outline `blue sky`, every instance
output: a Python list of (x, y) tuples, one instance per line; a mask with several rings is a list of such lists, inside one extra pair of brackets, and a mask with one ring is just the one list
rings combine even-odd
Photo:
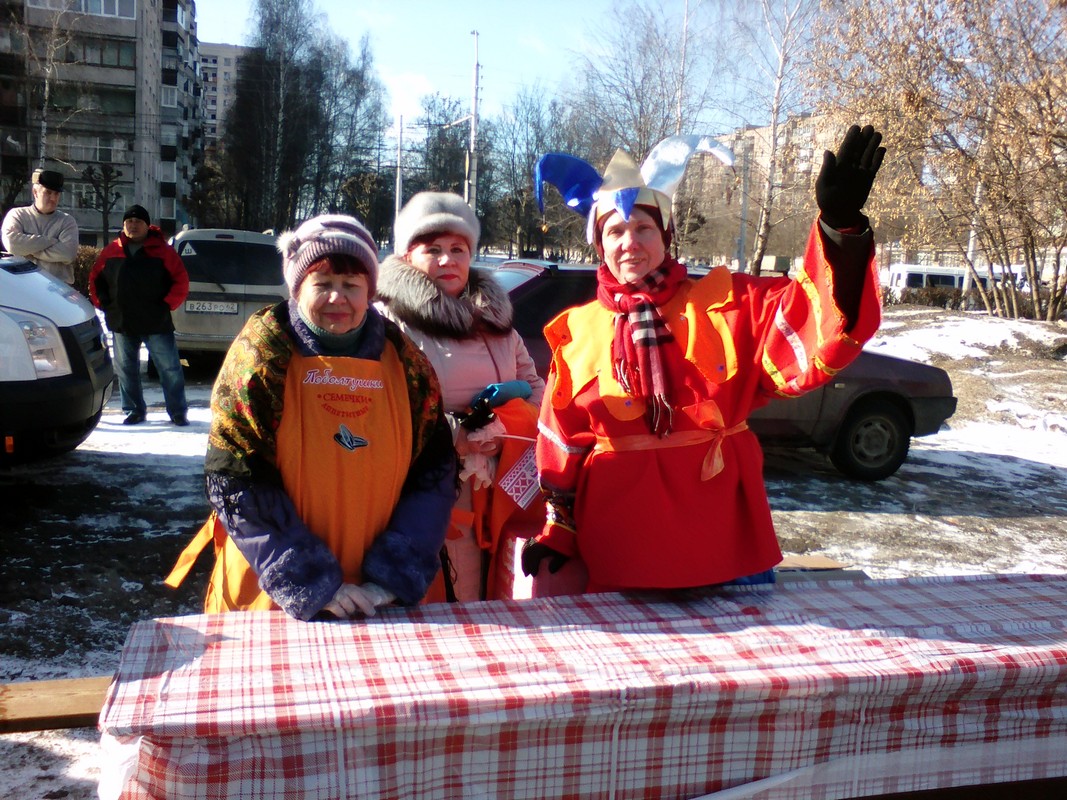
[[(609, 0), (436, 0), (313, 0), (313, 4), (328, 17), (329, 24), (355, 47), (364, 33), (370, 33), (372, 51), (381, 77), (389, 92), (394, 117), (403, 114), (406, 123), (418, 114), (420, 97), (436, 92), (462, 100), (468, 111), (473, 92), (475, 38), (470, 31), (477, 30), (478, 60), (480, 64), (479, 116), (497, 115), (522, 86), (540, 82), (552, 93), (572, 70), (586, 37), (592, 35), (598, 17), (617, 6)], [(197, 0), (198, 35), (201, 41), (246, 44), (250, 30), (248, 22), (253, 0)], [(682, 6), (682, 0), (666, 0), (666, 4)]]

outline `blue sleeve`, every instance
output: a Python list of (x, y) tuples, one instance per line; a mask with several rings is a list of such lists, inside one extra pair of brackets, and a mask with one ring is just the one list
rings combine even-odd
[(259, 585), (286, 613), (297, 619), (308, 620), (321, 610), (332, 598), (342, 582), (343, 575), (337, 559), (324, 542), (312, 533), (300, 518), (290, 498), (280, 485), (255, 481), (210, 471), (205, 477), (208, 499), (226, 530), (259, 579)]
[(402, 604), (416, 604), (424, 597), (440, 566), (440, 551), (444, 544), (452, 509), (457, 496), (456, 459), (449, 427), (442, 413), (428, 442), (410, 469), (399, 500), (386, 529), (373, 542), (363, 561), (363, 577), (393, 592)]

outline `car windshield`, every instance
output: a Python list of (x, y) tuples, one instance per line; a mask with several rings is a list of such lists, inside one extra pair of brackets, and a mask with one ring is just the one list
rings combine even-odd
[(233, 284), (277, 286), (283, 282), (280, 254), (274, 245), (223, 240), (201, 240), (189, 239), (178, 244), (178, 251), (189, 275), (190, 281)]

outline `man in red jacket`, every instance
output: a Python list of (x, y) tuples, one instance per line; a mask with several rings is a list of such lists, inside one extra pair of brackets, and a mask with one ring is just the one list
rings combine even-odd
[(171, 314), (186, 298), (189, 288), (188, 274), (177, 252), (167, 243), (161, 230), (151, 224), (147, 210), (139, 205), (132, 205), (124, 212), (122, 233), (103, 249), (90, 274), (89, 286), (92, 303), (105, 312), (106, 324), (114, 335), (114, 359), (119, 380), (122, 407), (127, 414), (123, 424), (132, 425), (145, 422), (147, 410), (140, 381), (140, 347), (144, 343), (158, 373), (167, 411), (173, 424), (180, 426), (188, 425), (184, 378), (177, 347)]

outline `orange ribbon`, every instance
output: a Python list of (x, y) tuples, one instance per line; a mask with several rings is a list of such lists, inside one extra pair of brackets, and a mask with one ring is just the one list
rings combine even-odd
[(619, 452), (663, 449), (711, 443), (702, 465), (700, 479), (706, 481), (720, 473), (724, 468), (724, 462), (721, 452), (721, 445), (726, 436), (732, 435), (748, 429), (747, 422), (743, 421), (731, 427), (673, 432), (662, 438), (646, 434), (617, 437), (598, 437), (593, 449), (602, 452)]

